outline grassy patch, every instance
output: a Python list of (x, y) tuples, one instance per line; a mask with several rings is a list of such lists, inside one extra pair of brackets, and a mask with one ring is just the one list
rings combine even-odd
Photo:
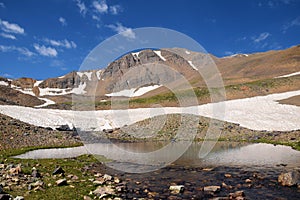
[(277, 141), (266, 139), (260, 139), (252, 141), (255, 143), (265, 143), (277, 145), (282, 145), (289, 146), (296, 150), (300, 151), (300, 141), (290, 142), (281, 141)]
[[(41, 149), (48, 148), (56, 148), (54, 147), (27, 147), (29, 148), (16, 149), (1, 151), (0, 163), (17, 165), (21, 163), (22, 173), (26, 175), (30, 175), (33, 167), (38, 169), (42, 176), (41, 180), (44, 184), (42, 190), (33, 191), (33, 190), (28, 191), (28, 187), (23, 187), (11, 186), (11, 190), (5, 191), (14, 196), (24, 196), (26, 200), (55, 199), (53, 200), (68, 199), (72, 200), (75, 199), (83, 199), (83, 196), (88, 195), (90, 191), (96, 190), (96, 186), (90, 181), (94, 178), (94, 174), (92, 174), (88, 171), (82, 170), (87, 166), (91, 165), (93, 163), (101, 162), (105, 162), (109, 161), (105, 157), (101, 156), (97, 156), (97, 158), (91, 155), (83, 155), (75, 158), (59, 159), (16, 159), (9, 156), (21, 154), (31, 150)], [(65, 176), (57, 175), (52, 175), (53, 170), (58, 166), (62, 167), (65, 172)], [(55, 182), (61, 178), (66, 178), (68, 180), (68, 184), (64, 186), (57, 186)], [(74, 180), (70, 177), (68, 175), (76, 176), (79, 178)]]
[(35, 147), (37, 146), (30, 147), (26, 147), (18, 149), (8, 149), (0, 150), (0, 159), (6, 159), (10, 157), (22, 154), (29, 151), (40, 149), (44, 149), (59, 148), (65, 148), (72, 147), (83, 146), (81, 145), (83, 144), (79, 143), (71, 146), (41, 146)]

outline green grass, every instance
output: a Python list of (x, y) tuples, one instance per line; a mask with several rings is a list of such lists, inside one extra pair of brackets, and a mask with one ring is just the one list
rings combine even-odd
[[(28, 147), (26, 148), (0, 151), (0, 163), (11, 164), (17, 165), (21, 163), (22, 173), (30, 175), (33, 167), (36, 167), (43, 176), (41, 180), (44, 182), (44, 191), (32, 191), (32, 189), (29, 193), (27, 187), (22, 188), (12, 187), (12, 191), (6, 191), (10, 194), (14, 196), (24, 196), (26, 200), (30, 200), (51, 199), (55, 200), (66, 199), (72, 200), (75, 199), (83, 199), (83, 196), (88, 195), (90, 191), (96, 190), (96, 187), (89, 179), (95, 178), (92, 173), (83, 171), (83, 168), (93, 163), (101, 162), (105, 162), (110, 161), (102, 156), (97, 156), (97, 158), (91, 155), (85, 155), (74, 158), (60, 159), (17, 159), (10, 157), (12, 156), (24, 153), (31, 150), (41, 149), (48, 148), (56, 148), (54, 147)], [(57, 166), (61, 166), (64, 169), (66, 177), (71, 174), (75, 175), (80, 179), (74, 180), (66, 186), (56, 186), (55, 181), (64, 177), (54, 176), (53, 177), (52, 172)], [(68, 177), (67, 180), (71, 180)]]
[(35, 147), (37, 146), (30, 147), (26, 147), (18, 149), (8, 149), (0, 150), (0, 159), (6, 159), (10, 157), (22, 154), (29, 151), (40, 149), (44, 149), (59, 148), (65, 148), (72, 147), (83, 146), (81, 145), (83, 144), (79, 143), (71, 146), (62, 146), (64, 145), (58, 146), (41, 146)]
[[(22, 171), (26, 174), (30, 174), (32, 167), (36, 167), (39, 170), (43, 177), (42, 180), (44, 183), (43, 187), (46, 191), (32, 191), (26, 196), (27, 188), (17, 189), (8, 192), (14, 196), (21, 195), (26, 197), (24, 198), (28, 200), (49, 199), (58, 199), (56, 200), (65, 199), (83, 199), (83, 195), (88, 195), (90, 191), (91, 191), (97, 188), (88, 179), (94, 178), (94, 176), (88, 172), (83, 172), (82, 169), (86, 166), (99, 161), (98, 158), (101, 161), (107, 161), (103, 156), (102, 158), (98, 157), (97, 159), (90, 155), (84, 155), (76, 158), (62, 159), (30, 159), (26, 160), (9, 158), (6, 162), (11, 163), (17, 164), (22, 163)], [(65, 186), (56, 186), (55, 181), (62, 178), (58, 176), (56, 177), (52, 175), (53, 170), (58, 166), (60, 166), (64, 169), (66, 177), (71, 174), (76, 175), (79, 179), (72, 182)], [(70, 188), (70, 185), (75, 186)], [(48, 185), (51, 184), (51, 186)]]
[(289, 146), (296, 150), (300, 151), (300, 141), (296, 142), (298, 141), (292, 142), (277, 141), (266, 139), (259, 139), (251, 142), (256, 143), (265, 143), (277, 145), (282, 145)]

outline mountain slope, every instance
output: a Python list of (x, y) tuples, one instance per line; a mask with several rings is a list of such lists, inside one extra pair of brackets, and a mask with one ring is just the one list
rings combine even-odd
[[(95, 96), (96, 100), (104, 102), (108, 100), (113, 96), (127, 96), (136, 98), (145, 97), (149, 97), (168, 93), (169, 89), (161, 86), (168, 84), (183, 89), (184, 81), (176, 76), (183, 76), (193, 88), (206, 88), (206, 84), (195, 66), (194, 58), (206, 60), (208, 58), (208, 54), (193, 52), (186, 49), (174, 48), (172, 49), (150, 50), (143, 50), (139, 52), (129, 53), (111, 63), (105, 69), (79, 72), (71, 72), (63, 76), (39, 81), (29, 78), (21, 78), (14, 80), (10, 80), (3, 78), (0, 79), (0, 101), (4, 104), (12, 104), (32, 106), (36, 106), (45, 103), (45, 100), (50, 99), (59, 103), (72, 101), (72, 95), (76, 95)], [(285, 50), (271, 51), (260, 53), (248, 54), (239, 54), (221, 58), (210, 55), (209, 59), (213, 60), (216, 64), (221, 74), (225, 85), (245, 84), (254, 81), (269, 79), (289, 74), (296, 76), (300, 69), (300, 45)], [(204, 62), (200, 64), (201, 70), (207, 70), (211, 66)], [(167, 66), (175, 73), (174, 77), (162, 67)]]

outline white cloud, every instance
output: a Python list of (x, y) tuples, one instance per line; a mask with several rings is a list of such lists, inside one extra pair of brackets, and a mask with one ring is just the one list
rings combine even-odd
[(97, 20), (95, 21), (100, 21), (100, 17), (95, 15), (92, 15), (92, 19)]
[(0, 26), (2, 30), (8, 33), (24, 34), (24, 29), (17, 24), (11, 23), (10, 23), (7, 21), (1, 20), (0, 18)]
[(23, 55), (30, 57), (36, 54), (32, 52), (26, 48), (13, 46), (8, 46), (0, 45), (0, 51), (3, 52), (13, 52), (15, 51)]
[(59, 17), (59, 22), (60, 22), (62, 26), (67, 26), (67, 23), (65, 18), (61, 17)]
[(264, 0), (266, 1), (262, 1), (258, 3), (258, 6), (261, 7), (267, 7), (272, 9), (275, 8), (280, 7), (278, 6), (290, 5), (294, 3), (294, 0), (270, 0), (268, 1)]
[(108, 9), (108, 5), (107, 5), (105, 0), (101, 0), (100, 2), (98, 1), (93, 1), (92, 6), (93, 4), (93, 6), (96, 10), (98, 12), (102, 14), (103, 13), (107, 13)]
[(59, 47), (63, 47), (68, 49), (75, 48), (77, 47), (76, 43), (72, 41), (69, 41), (66, 39), (59, 41), (61, 40), (54, 40), (46, 38), (45, 41), (46, 42), (51, 45), (54, 46)]
[(265, 32), (261, 33), (259, 36), (255, 37), (252, 37), (252, 39), (255, 43), (259, 43), (259, 42), (263, 41), (268, 38), (271, 34), (267, 32)]
[(229, 55), (233, 55), (234, 53), (230, 51), (226, 51), (225, 50), (224, 55), (228, 56)]
[(285, 33), (288, 29), (293, 27), (296, 26), (300, 26), (300, 16), (298, 16), (298, 17), (294, 19), (290, 22), (283, 26), (283, 32)]
[(4, 38), (15, 40), (16, 40), (16, 37), (14, 35), (5, 33), (0, 33), (0, 36)]
[(2, 2), (0, 2), (0, 6), (1, 8), (5, 8), (5, 4)]
[(115, 25), (112, 24), (107, 26), (110, 28), (119, 34), (120, 34), (125, 37), (129, 39), (135, 39), (136, 37), (135, 33), (134, 32), (131, 28), (125, 27), (120, 23), (118, 23)]
[(34, 47), (37, 52), (41, 55), (51, 57), (56, 57), (58, 53), (57, 53), (56, 49), (51, 47), (47, 47), (43, 45), (34, 44)]
[(10, 78), (13, 78), (13, 75), (6, 73), (0, 75), (3, 77)]
[(77, 4), (76, 5), (78, 6), (80, 14), (84, 16), (85, 16), (87, 12), (87, 8), (84, 3), (85, 2), (81, 2), (80, 0), (77, 0)]
[(110, 6), (109, 9), (111, 14), (115, 15), (120, 14), (118, 13), (122, 11), (122, 7), (119, 5), (112, 5), (114, 6)]

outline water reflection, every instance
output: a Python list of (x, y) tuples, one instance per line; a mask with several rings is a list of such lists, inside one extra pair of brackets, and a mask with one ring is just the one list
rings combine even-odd
[[(179, 155), (179, 159), (175, 161), (175, 164), (186, 166), (204, 166), (211, 165), (216, 166), (220, 165), (225, 166), (274, 166), (278, 164), (286, 164), (292, 167), (300, 167), (300, 152), (286, 146), (259, 143), (261, 144), (234, 143), (226, 142), (218, 142), (210, 153), (204, 158), (199, 158), (199, 151), (201, 147), (201, 143), (192, 143), (185, 153), (180, 157), (181, 154), (186, 150), (187, 144), (178, 142), (173, 143), (159, 142), (141, 142), (137, 143), (105, 143), (89, 144), (84, 147), (45, 149), (31, 151), (21, 155), (16, 156), (16, 158), (31, 159), (58, 158), (68, 158), (90, 153), (99, 155), (103, 155), (108, 158), (117, 161), (110, 163), (111, 167), (117, 164), (126, 166), (125, 163), (129, 163), (143, 166), (145, 169), (145, 165), (154, 167), (155, 168), (163, 166), (174, 161), (173, 159)], [(163, 154), (159, 152), (160, 148), (166, 148)]]

